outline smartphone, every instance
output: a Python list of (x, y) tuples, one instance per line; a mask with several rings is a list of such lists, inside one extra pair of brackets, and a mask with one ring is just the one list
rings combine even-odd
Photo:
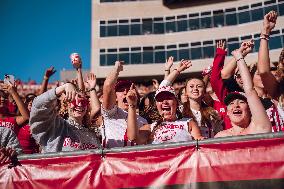
[(10, 84), (14, 85), (15, 81), (15, 77), (12, 75), (5, 74), (4, 77), (4, 83), (9, 84)]

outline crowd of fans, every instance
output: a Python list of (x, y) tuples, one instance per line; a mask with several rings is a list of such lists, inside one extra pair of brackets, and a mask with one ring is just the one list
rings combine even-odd
[(17, 155), (23, 153), (28, 154), (106, 148), (196, 140), (204, 140), (211, 138), (284, 131), (284, 49), (282, 50), (278, 63), (270, 64), (268, 44), (270, 34), (276, 24), (277, 13), (272, 11), (265, 15), (261, 32), (257, 63), (246, 63), (245, 58), (254, 48), (254, 40), (244, 41), (240, 47), (232, 52), (232, 58), (224, 65), (227, 52), (225, 41), (217, 41), (215, 58), (211, 66), (203, 70), (201, 78), (188, 78), (186, 82), (177, 84), (173, 87), (175, 81), (181, 73), (192, 66), (191, 60), (183, 60), (173, 69), (174, 57), (169, 57), (165, 64), (165, 76), (163, 81), (159, 84), (157, 80), (146, 87), (134, 83), (128, 80), (120, 80), (119, 75), (123, 70), (123, 61), (116, 61), (112, 70), (107, 76), (101, 89), (97, 87), (96, 77), (92, 72), (84, 79), (82, 73), (82, 63), (78, 54), (72, 54), (71, 59), (77, 74), (77, 78), (70, 82), (58, 84), (47, 91), (48, 81), (55, 71), (53, 67), (46, 70), (41, 87), (34, 93), (18, 93), (16, 85), (9, 80), (0, 83), (0, 164), (7, 163)]

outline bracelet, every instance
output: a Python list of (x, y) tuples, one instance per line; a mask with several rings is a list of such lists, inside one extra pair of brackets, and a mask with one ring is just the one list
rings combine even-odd
[(97, 90), (93, 87), (94, 88), (91, 88), (85, 92), (95, 91)]
[(129, 103), (129, 107), (134, 108), (136, 108), (136, 105), (130, 104)]
[(244, 58), (242, 57), (238, 59), (235, 61), (237, 62), (241, 60), (244, 60)]
[(46, 76), (43, 77), (44, 80), (48, 80), (49, 78)]
[(163, 70), (169, 72), (171, 70)]
[(261, 36), (260, 39), (265, 39), (263, 40), (269, 41), (269, 38), (265, 37), (266, 36)]
[(260, 36), (263, 36), (267, 38), (270, 38), (270, 35), (269, 34), (261, 33)]
[(179, 73), (177, 74), (181, 74), (181, 72), (176, 69), (173, 70), (175, 70)]

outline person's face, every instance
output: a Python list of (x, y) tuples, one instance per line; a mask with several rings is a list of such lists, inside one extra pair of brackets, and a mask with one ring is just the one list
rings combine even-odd
[(248, 126), (248, 125), (250, 122), (251, 117), (249, 108), (247, 102), (243, 100), (239, 99), (236, 99), (229, 103), (229, 104), (227, 107), (227, 114), (231, 121), (233, 123), (237, 125), (244, 125), (244, 124)]
[(264, 87), (260, 76), (257, 70), (256, 71), (253, 77), (253, 83), (255, 87), (263, 88)]
[(282, 78), (281, 70), (271, 70), (271, 72), (274, 76), (278, 82), (280, 82)]
[(181, 96), (180, 97), (181, 103), (184, 103), (188, 101), (188, 97), (186, 93), (186, 89), (184, 87), (181, 92)]
[(188, 81), (186, 87), (186, 92), (189, 98), (189, 99), (196, 100), (201, 100), (199, 99), (203, 98), (205, 92), (205, 88), (204, 84), (201, 80), (197, 79), (192, 79)]
[(166, 95), (160, 98), (156, 101), (156, 105), (159, 113), (164, 119), (165, 120), (172, 121), (176, 120), (177, 101), (173, 95)]
[(239, 87), (243, 89), (243, 82), (240, 74), (238, 73), (236, 73), (235, 76), (235, 80), (237, 83)]
[(27, 107), (29, 112), (31, 112), (31, 111), (33, 100), (32, 100), (28, 102)]
[(72, 118), (77, 118), (82, 119), (85, 114), (86, 114), (88, 105), (88, 99), (81, 95), (76, 95), (75, 99), (71, 102), (69, 104), (69, 116), (74, 117)]
[(4, 96), (0, 95), (0, 107), (3, 107), (7, 105), (6, 102), (7, 104), (7, 100)]
[(121, 88), (120, 90), (116, 91), (116, 95), (117, 105), (118, 107), (124, 110), (128, 110), (128, 103), (126, 97), (127, 94), (129, 90), (129, 88)]

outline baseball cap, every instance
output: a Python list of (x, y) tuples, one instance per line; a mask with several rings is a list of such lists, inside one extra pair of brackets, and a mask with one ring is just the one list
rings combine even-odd
[(125, 89), (129, 89), (131, 87), (132, 83), (131, 81), (127, 80), (120, 80), (116, 83), (115, 87), (115, 91), (117, 92), (121, 92), (125, 90)]
[(159, 87), (159, 88), (156, 92), (155, 97), (156, 101), (160, 101), (158, 100), (162, 99), (162, 97), (167, 96), (174, 96), (176, 99), (176, 96), (174, 88), (171, 86), (161, 86), (163, 87)]
[(236, 92), (232, 92), (228, 94), (227, 95), (224, 100), (225, 105), (228, 106), (230, 103), (231, 102), (236, 99), (239, 99), (247, 101), (247, 99), (244, 93), (235, 91)]

